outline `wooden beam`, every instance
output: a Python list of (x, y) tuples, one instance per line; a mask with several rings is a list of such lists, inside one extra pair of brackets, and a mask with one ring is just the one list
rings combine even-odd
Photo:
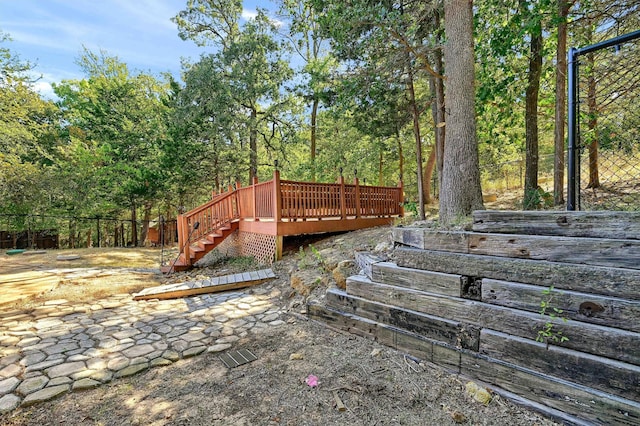
[[(553, 293), (551, 306), (562, 310), (562, 316), (579, 321), (585, 322), (632, 331), (640, 332), (640, 301), (627, 300), (618, 298), (602, 296), (566, 290), (558, 290)], [(537, 286), (490, 279), (482, 279), (482, 302), (489, 303), (534, 312), (539, 312), (543, 288)]]
[[(355, 276), (347, 278), (347, 294), (370, 300), (439, 317), (446, 318), (534, 340), (550, 318), (538, 314), (476, 301), (444, 296), (373, 282), (362, 276)], [(640, 347), (640, 334), (632, 332), (572, 320), (562, 321), (557, 319), (553, 321), (554, 330), (562, 332), (569, 340), (560, 344), (564, 347), (589, 353), (607, 357), (640, 366), (640, 350), (634, 349)]]
[(405, 227), (392, 229), (392, 237), (395, 242), (412, 247), (423, 249), (482, 255), (541, 260), (622, 268), (640, 269), (640, 241), (624, 239), (567, 237), (465, 232), (436, 231), (425, 228), (420, 228)]
[(479, 232), (513, 233), (526, 234), (607, 238), (640, 239), (640, 212), (598, 211), (593, 212), (543, 211), (474, 211), (473, 216), (473, 230)]
[(467, 276), (487, 278), (533, 284), (548, 287), (552, 285), (556, 288), (628, 299), (640, 299), (640, 271), (635, 270), (597, 266), (577, 265), (544, 261), (495, 257), (402, 248), (397, 248), (394, 253), (394, 257), (397, 264), (404, 267), (448, 273), (456, 273)]
[(483, 328), (480, 339), (480, 352), (493, 358), (520, 365), (539, 372), (614, 394), (624, 398), (637, 399), (640, 395), (640, 367), (613, 360), (595, 355), (587, 354), (551, 345), (547, 348), (545, 344)]

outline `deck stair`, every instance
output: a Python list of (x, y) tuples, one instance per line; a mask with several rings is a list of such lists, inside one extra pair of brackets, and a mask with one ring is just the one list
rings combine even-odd
[(211, 201), (185, 214), (178, 217), (178, 233), (179, 239), (178, 244), (181, 249), (178, 257), (168, 264), (161, 267), (163, 273), (187, 270), (195, 263), (221, 244), (225, 239), (238, 229), (239, 220), (235, 202), (235, 191), (231, 190), (225, 193), (214, 196)]
[[(323, 303), (313, 301), (308, 308), (309, 316), (333, 326), (372, 339), (471, 379), (483, 382), (502, 395), (568, 424), (640, 424), (640, 212), (514, 212), (474, 211), (473, 231), (441, 231), (422, 227), (396, 227), (391, 233), (396, 246), (391, 262), (364, 253), (357, 256), (362, 273), (348, 278), (346, 290), (328, 289)], [(560, 311), (556, 320), (540, 313), (542, 300)], [(547, 324), (552, 324), (551, 335), (536, 341)]]

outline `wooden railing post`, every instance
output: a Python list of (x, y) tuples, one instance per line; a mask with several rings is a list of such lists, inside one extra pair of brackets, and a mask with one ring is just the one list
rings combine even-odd
[(273, 185), (274, 186), (273, 193), (273, 207), (274, 211), (273, 213), (275, 222), (277, 223), (281, 221), (282, 217), (282, 199), (280, 179), (280, 174), (278, 169), (274, 170)]
[(254, 220), (258, 220), (257, 209), (256, 185), (258, 184), (258, 180), (257, 176), (254, 175), (252, 179), (252, 206), (251, 213)]
[(346, 198), (344, 181), (344, 177), (341, 175), (339, 178), (338, 182), (340, 185), (340, 205), (341, 219), (346, 219)]
[(359, 218), (361, 214), (361, 208), (360, 191), (359, 180), (356, 175), (354, 179), (355, 191), (355, 206), (356, 210), (355, 217)]

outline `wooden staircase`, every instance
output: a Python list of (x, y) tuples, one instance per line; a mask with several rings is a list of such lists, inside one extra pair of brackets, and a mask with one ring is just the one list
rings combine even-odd
[(239, 221), (235, 189), (215, 196), (211, 201), (187, 213), (178, 216), (177, 221), (180, 252), (177, 258), (166, 265), (161, 266), (161, 272), (166, 273), (188, 270), (199, 260), (222, 243), (226, 238), (238, 229)]
[[(358, 255), (358, 262), (363, 272), (347, 280), (346, 290), (328, 289), (323, 303), (310, 303), (308, 311), (310, 316), (336, 327), (377, 341), (466, 377), (483, 382), (502, 395), (567, 424), (594, 425), (607, 424), (640, 425), (640, 212), (509, 212), (481, 211), (474, 213), (473, 232), (463, 231), (453, 232), (414, 227), (394, 228), (393, 238), (397, 245), (391, 263), (367, 254)], [(540, 313), (542, 300), (548, 303), (548, 313), (558, 308), (555, 319)], [(552, 324), (550, 335), (541, 342), (539, 331)]]

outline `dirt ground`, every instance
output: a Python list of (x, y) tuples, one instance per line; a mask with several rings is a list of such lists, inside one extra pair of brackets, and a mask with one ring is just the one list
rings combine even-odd
[[(251, 334), (237, 342), (233, 349), (247, 348), (258, 357), (256, 361), (228, 370), (216, 354), (207, 354), (180, 361), (169, 366), (151, 369), (134, 376), (115, 380), (96, 389), (70, 393), (51, 401), (0, 416), (0, 424), (9, 426), (66, 424), (73, 425), (446, 425), (455, 424), (486, 425), (555, 425), (552, 421), (501, 398), (496, 393), (488, 404), (477, 402), (465, 390), (468, 379), (408, 357), (399, 352), (362, 338), (330, 329), (305, 317), (305, 303), (310, 298), (321, 299), (327, 286), (334, 285), (329, 270), (338, 259), (353, 259), (354, 250), (390, 250), (389, 228), (378, 228), (320, 238), (290, 240), (283, 260), (272, 266), (278, 278), (269, 284), (280, 290), (280, 302), (287, 312), (284, 316), (285, 325), (267, 328)], [(176, 274), (168, 278), (156, 276), (150, 281), (177, 282), (198, 276), (214, 276), (257, 267), (248, 259), (218, 259), (212, 258), (202, 267), (188, 273)], [(65, 293), (65, 287), (82, 287), (86, 298), (96, 287), (96, 298), (102, 294), (99, 276), (73, 284), (61, 283), (57, 290), (23, 303), (37, 304)], [(301, 271), (313, 271), (321, 277), (305, 297), (291, 288), (290, 276)], [(318, 377), (318, 385), (312, 388), (306, 382), (310, 375)], [(121, 286), (127, 286), (125, 273), (118, 277)], [(146, 256), (159, 255), (158, 250), (147, 252)], [(337, 400), (345, 406), (340, 411)]]

